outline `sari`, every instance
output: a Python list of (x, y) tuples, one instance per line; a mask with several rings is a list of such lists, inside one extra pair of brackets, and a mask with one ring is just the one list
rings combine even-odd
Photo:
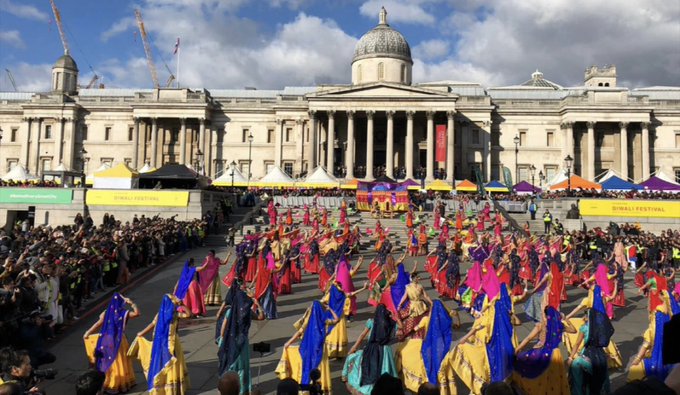
[[(628, 375), (629, 381), (651, 377), (664, 381), (668, 375), (673, 365), (667, 364), (663, 364), (662, 355), (663, 346), (664, 326), (670, 319), (671, 315), (668, 308), (670, 305), (664, 302), (656, 306), (655, 311), (650, 316), (650, 320), (649, 325), (643, 336), (643, 341), (649, 344), (648, 348), (643, 359), (637, 364), (631, 365)], [(669, 295), (665, 290), (661, 295), (661, 299), (666, 299)]]
[[(250, 355), (248, 338), (248, 334), (251, 323), (251, 311), (253, 303), (249, 296), (235, 283), (230, 289), (226, 301), (230, 306), (225, 315), (224, 319), (228, 320), (224, 338), (218, 340), (219, 350), (218, 349), (219, 366), (219, 372), (220, 376), (227, 371), (234, 371), (238, 373), (240, 380), (240, 394), (246, 394), (250, 392), (251, 388), (250, 365)], [(222, 320), (218, 320), (219, 325)]]
[(394, 377), (398, 377), (392, 350), (389, 344), (395, 333), (396, 328), (388, 310), (385, 305), (381, 304), (376, 308), (373, 319), (367, 321), (366, 326), (370, 331), (369, 340), (363, 350), (359, 350), (352, 354), (348, 355), (343, 368), (342, 377), (351, 393), (357, 395), (370, 395), (375, 383), (382, 374), (388, 374)]
[(219, 270), (221, 262), (218, 258), (213, 255), (208, 255), (205, 259), (200, 271), (199, 272), (199, 285), (204, 298), (204, 303), (207, 305), (221, 304), (221, 287), (218, 278)]
[(105, 313), (103, 323), (99, 334), (88, 336), (84, 341), (88, 358), (98, 371), (106, 374), (104, 385), (105, 390), (112, 392), (126, 392), (135, 385), (135, 376), (131, 359), (127, 354), (129, 347), (124, 331), (128, 318), (128, 312), (125, 306), (125, 302), (120, 294), (114, 293)]
[(137, 337), (129, 349), (128, 355), (139, 359), (148, 382), (147, 390), (153, 395), (181, 395), (186, 393), (189, 387), (189, 378), (185, 360), (178, 333), (178, 318), (176, 311), (178, 300), (172, 296), (165, 294), (158, 313), (155, 326), (153, 340), (149, 341), (142, 337)]
[(329, 326), (325, 341), (329, 358), (334, 358), (345, 357), (348, 351), (347, 346), (348, 341), (347, 330), (347, 316), (350, 311), (350, 300), (340, 288), (338, 284), (333, 283), (328, 291), (323, 297), (321, 302), (327, 304), (329, 309), (335, 313), (339, 320), (337, 323)]

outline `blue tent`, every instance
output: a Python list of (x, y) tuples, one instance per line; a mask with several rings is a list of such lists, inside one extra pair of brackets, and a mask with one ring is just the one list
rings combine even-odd
[(498, 181), (494, 180), (486, 184), (484, 188), (488, 191), (491, 192), (509, 192), (509, 189), (503, 184)]
[(642, 189), (639, 185), (626, 181), (616, 176), (611, 176), (611, 177), (602, 182), (601, 183), (603, 190), (618, 191), (624, 191), (635, 190)]

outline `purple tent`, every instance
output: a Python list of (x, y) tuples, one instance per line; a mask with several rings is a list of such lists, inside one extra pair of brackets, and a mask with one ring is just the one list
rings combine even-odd
[(649, 191), (661, 191), (680, 192), (680, 185), (666, 181), (656, 176), (654, 176), (643, 182), (639, 184), (644, 190)]
[(522, 181), (513, 186), (513, 191), (518, 194), (531, 194), (532, 192), (535, 194), (541, 193), (542, 189), (536, 186), (532, 186), (529, 182), (525, 181)]

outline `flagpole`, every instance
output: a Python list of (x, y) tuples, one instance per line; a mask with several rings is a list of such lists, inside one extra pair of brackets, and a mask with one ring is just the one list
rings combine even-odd
[(176, 65), (177, 71), (176, 69), (177, 75), (177, 87), (179, 90), (180, 84), (180, 50), (181, 52), (180, 46), (182, 45), (178, 45), (177, 48), (177, 61)]

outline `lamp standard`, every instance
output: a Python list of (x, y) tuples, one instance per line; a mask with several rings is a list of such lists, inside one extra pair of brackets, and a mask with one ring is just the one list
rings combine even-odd
[(568, 183), (568, 187), (567, 196), (571, 196), (571, 171), (573, 162), (573, 158), (569, 155), (566, 156), (564, 160), (565, 166), (567, 170)]
[(199, 149), (198, 149), (195, 154), (196, 159), (195, 160), (195, 169), (197, 173), (202, 174), (202, 164), (203, 154), (201, 150)]
[(81, 181), (83, 188), (87, 189), (86, 188), (86, 177), (85, 173), (86, 169), (85, 169), (87, 157), (86, 156), (88, 153), (83, 146), (79, 152), (79, 155), (81, 160), (82, 168), (82, 179)]
[(252, 132), (250, 132), (248, 136), (249, 148), (249, 157), (248, 164), (249, 162), (248, 169), (248, 181), (247, 185), (249, 189), (249, 185), (252, 173), (251, 171), (252, 163), (252, 145), (254, 138), (252, 134)]
[(540, 170), (538, 176), (539, 176), (539, 180), (541, 187), (542, 187), (544, 183), (545, 177), (544, 173)]
[(517, 182), (520, 182), (519, 176), (518, 157), (518, 148), (521, 141), (519, 135), (516, 135), (513, 139), (513, 141), (515, 145), (515, 175)]
[(231, 174), (230, 172), (231, 180), (232, 180), (231, 184), (232, 190), (234, 187), (234, 179), (236, 162), (232, 160), (231, 165), (230, 163), (231, 169)]
[(535, 179), (535, 175), (536, 167), (532, 164), (529, 169), (530, 170), (531, 180), (532, 191), (532, 195), (536, 193), (534, 191)]
[(1, 145), (3, 134), (3, 130), (0, 126), (0, 145)]

